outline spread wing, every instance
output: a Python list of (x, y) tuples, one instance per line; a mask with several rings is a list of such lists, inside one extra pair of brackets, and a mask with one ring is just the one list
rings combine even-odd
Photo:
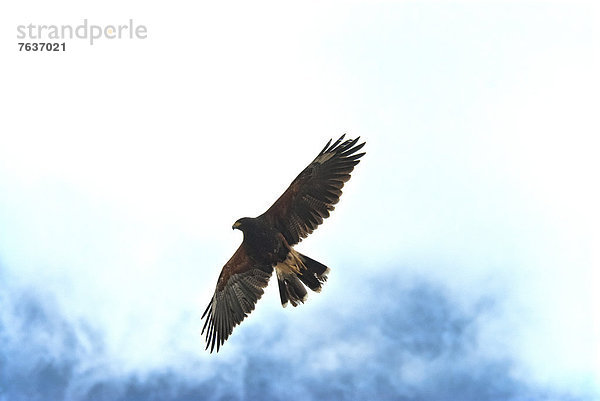
[(345, 134), (331, 145), (331, 139), (318, 155), (294, 180), (280, 198), (262, 215), (284, 235), (289, 245), (293, 245), (299, 242), (317, 228), (330, 213), (341, 196), (344, 183), (350, 179), (350, 174), (361, 158), (365, 153), (357, 153), (366, 143), (357, 144), (359, 138), (343, 141)]
[(260, 266), (255, 264), (248, 255), (243, 242), (238, 249), (222, 269), (215, 292), (208, 306), (203, 314), (202, 319), (206, 318), (201, 335), (206, 331), (206, 349), (210, 348), (211, 353), (216, 346), (218, 352), (220, 347), (232, 332), (233, 328), (237, 325), (255, 308), (255, 304), (262, 295), (271, 275), (273, 270), (272, 266)]

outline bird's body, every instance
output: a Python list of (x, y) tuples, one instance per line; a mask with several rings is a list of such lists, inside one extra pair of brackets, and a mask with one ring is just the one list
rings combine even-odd
[(244, 242), (247, 248), (250, 257), (259, 263), (267, 263), (271, 264), (283, 261), (286, 257), (288, 253), (287, 243), (279, 231), (265, 221), (265, 217), (261, 215), (256, 218), (244, 218), (240, 220), (244, 222), (237, 228), (243, 231), (244, 235)]
[(206, 336), (207, 346), (212, 352), (216, 344), (217, 351), (238, 324), (254, 309), (255, 304), (262, 295), (274, 268), (277, 275), (281, 300), (284, 307), (290, 302), (294, 307), (306, 300), (307, 294), (305, 286), (316, 292), (320, 291), (329, 271), (326, 266), (296, 251), (293, 247), (320, 225), (339, 200), (344, 183), (350, 179), (350, 174), (364, 153), (356, 153), (364, 144), (355, 145), (359, 139), (343, 141), (344, 135), (332, 145), (330, 141), (309, 166), (304, 169), (274, 204), (263, 214), (255, 218), (242, 218), (235, 222), (232, 228), (242, 230), (244, 237), (242, 243), (221, 271), (214, 294), (202, 318), (207, 317), (202, 332), (208, 329)]

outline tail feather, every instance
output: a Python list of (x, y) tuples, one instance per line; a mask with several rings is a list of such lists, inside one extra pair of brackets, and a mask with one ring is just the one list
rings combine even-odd
[(330, 271), (328, 267), (313, 259), (299, 253), (299, 256), (303, 263), (306, 268), (305, 270), (301, 270), (298, 276), (302, 282), (312, 290), (316, 292), (320, 292), (322, 288), (322, 284), (327, 280), (327, 276)]
[(313, 291), (320, 292), (323, 284), (326, 280), (329, 272), (329, 268), (321, 263), (313, 259), (299, 253), (292, 249), (285, 261), (276, 266), (281, 301), (283, 306), (286, 307), (289, 301), (294, 307), (307, 300), (307, 292), (304, 284)]
[(307, 298), (307, 292), (305, 287), (300, 281), (296, 275), (292, 274), (285, 274), (281, 275), (278, 274), (278, 281), (281, 299), (283, 307), (287, 306), (288, 301), (295, 307), (299, 304), (304, 302)]

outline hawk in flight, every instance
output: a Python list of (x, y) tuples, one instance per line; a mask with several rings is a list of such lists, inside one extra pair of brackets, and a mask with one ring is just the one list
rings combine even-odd
[(332, 144), (330, 140), (314, 160), (296, 177), (288, 188), (266, 212), (255, 218), (241, 218), (234, 223), (232, 228), (242, 230), (244, 237), (240, 246), (223, 268), (218, 279), (214, 294), (202, 316), (206, 320), (201, 333), (206, 332), (206, 348), (212, 352), (216, 345), (217, 353), (234, 329), (254, 308), (275, 269), (277, 277), (282, 305), (286, 307), (289, 301), (294, 307), (307, 299), (307, 287), (318, 293), (326, 279), (330, 268), (296, 251), (293, 247), (318, 227), (334, 208), (342, 193), (341, 189), (350, 178), (350, 174), (365, 153), (357, 153), (366, 143), (357, 144), (359, 139), (344, 140), (344, 135)]

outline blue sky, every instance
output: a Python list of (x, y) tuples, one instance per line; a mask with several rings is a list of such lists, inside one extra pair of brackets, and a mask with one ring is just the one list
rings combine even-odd
[[(0, 400), (373, 399), (444, 400), (600, 400), (600, 321), (597, 290), (599, 255), (598, 131), (599, 7), (591, 2), (414, 2), (224, 3), (220, 5), (181, 2), (170, 5), (110, 1), (97, 5), (60, 0), (61, 7), (33, 1), (14, 4), (0, 18), (7, 31), (1, 38), (6, 57), (1, 73), (0, 188)], [(281, 309), (274, 280), (255, 309), (216, 356), (203, 352), (200, 315), (210, 298), (220, 270), (242, 239), (230, 226), (238, 217), (260, 215), (330, 138), (344, 133), (365, 138), (367, 154), (353, 175), (334, 214), (297, 249), (332, 268), (326, 287), (300, 307)], [(21, 53), (15, 50), (17, 24), (80, 24), (84, 18), (95, 24), (119, 24), (132, 19), (148, 28), (148, 39), (133, 41), (70, 41), (64, 54)]]

